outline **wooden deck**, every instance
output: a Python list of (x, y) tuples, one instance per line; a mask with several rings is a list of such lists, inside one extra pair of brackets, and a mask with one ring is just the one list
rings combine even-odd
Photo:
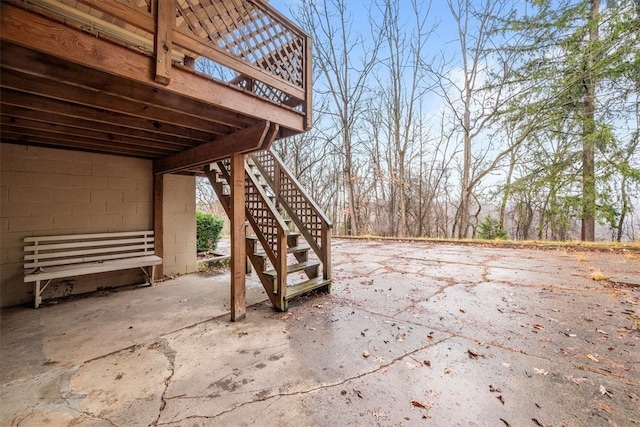
[(310, 38), (262, 0), (119, 0), (115, 1), (89, 0), (8, 0), (1, 3), (1, 52), (0, 105), (3, 142), (36, 145), (130, 156), (154, 160), (156, 173), (185, 172), (234, 153), (246, 153), (267, 148), (273, 140), (303, 132), (311, 126), (311, 81)]

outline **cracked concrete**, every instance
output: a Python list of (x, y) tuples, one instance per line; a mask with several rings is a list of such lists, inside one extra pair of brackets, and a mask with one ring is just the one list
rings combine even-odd
[[(288, 313), (273, 312), (256, 280), (250, 280), (248, 294), (250, 305), (246, 320), (235, 324), (228, 321), (228, 274), (186, 276), (156, 286), (64, 302), (37, 310), (22, 308), (2, 310), (0, 321), (0, 425), (163, 426), (257, 425), (268, 426), (552, 425), (557, 426), (640, 425), (640, 255), (636, 252), (614, 253), (498, 248), (403, 242), (334, 240), (334, 278), (333, 295), (319, 294), (293, 300)], [(598, 269), (611, 280), (596, 282), (591, 276)]]

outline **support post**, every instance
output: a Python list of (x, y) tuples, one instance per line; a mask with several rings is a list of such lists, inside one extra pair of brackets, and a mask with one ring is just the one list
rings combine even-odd
[[(154, 239), (154, 254), (163, 259), (163, 242), (164, 238), (163, 223), (163, 219), (164, 175), (158, 174), (154, 175), (153, 188), (153, 217)], [(163, 277), (163, 264), (159, 264), (152, 273), (151, 283), (153, 283), (154, 279)]]
[(174, 0), (155, 0), (156, 26), (154, 50), (156, 63), (155, 80), (159, 83), (166, 85), (170, 83), (171, 77), (170, 73), (172, 64), (172, 58), (171, 54), (172, 48), (172, 33), (176, 15), (176, 8)]
[(246, 314), (246, 283), (245, 275), (246, 243), (245, 222), (246, 218), (245, 211), (245, 176), (244, 155), (239, 153), (235, 153), (231, 155), (231, 225), (231, 321), (237, 321), (242, 320)]

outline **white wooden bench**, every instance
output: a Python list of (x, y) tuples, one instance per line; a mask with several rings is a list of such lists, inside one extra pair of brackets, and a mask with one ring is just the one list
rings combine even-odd
[(42, 293), (52, 280), (62, 278), (112, 271), (141, 268), (150, 285), (154, 282), (155, 266), (162, 263), (162, 259), (154, 254), (154, 231), (140, 231), (138, 232), (126, 232), (30, 237), (24, 239), (24, 253), (25, 283), (34, 282), (35, 309), (42, 303)]

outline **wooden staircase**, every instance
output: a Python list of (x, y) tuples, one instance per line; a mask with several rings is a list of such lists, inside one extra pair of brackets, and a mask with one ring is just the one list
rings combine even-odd
[[(288, 300), (299, 295), (318, 289), (330, 291), (331, 281), (330, 254), (331, 223), (326, 216), (304, 191), (277, 156), (269, 150), (249, 155), (245, 157), (245, 207), (246, 217), (254, 233), (246, 238), (246, 252), (274, 307), (286, 312)], [(228, 159), (206, 167), (204, 171), (229, 217), (231, 201), (229, 191), (231, 165)]]

